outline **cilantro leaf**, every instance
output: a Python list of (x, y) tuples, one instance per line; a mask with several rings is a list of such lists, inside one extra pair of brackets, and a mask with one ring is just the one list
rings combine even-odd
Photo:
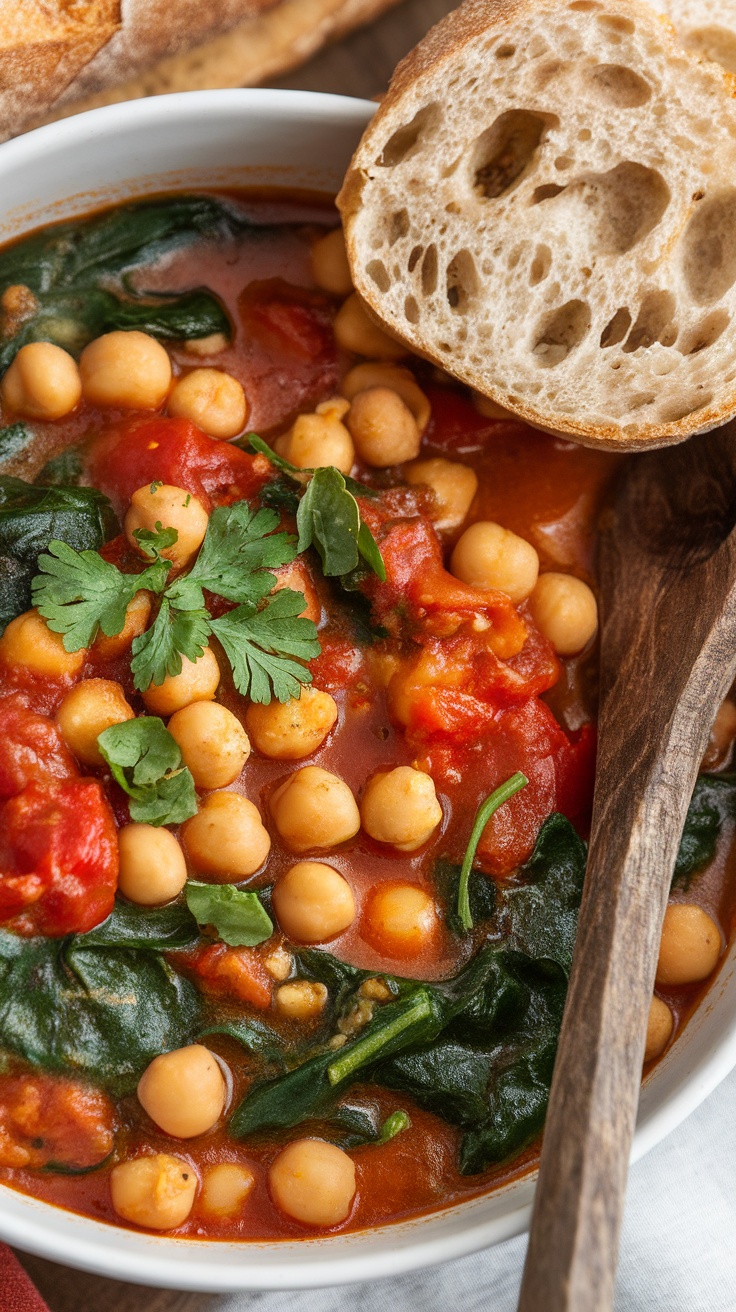
[[(154, 530), (142, 528), (134, 530), (133, 535), (142, 553), (151, 560), (158, 560), (162, 552), (175, 544), (178, 540), (178, 531), (171, 527), (163, 528), (161, 521), (157, 521)], [(157, 485), (151, 484), (152, 490)]]
[(231, 884), (215, 885), (189, 880), (185, 887), (185, 895), (188, 908), (200, 925), (212, 925), (216, 930), (220, 939), (230, 946), (255, 946), (267, 940), (273, 932), (273, 923), (255, 892), (240, 890)]
[(202, 588), (233, 602), (254, 604), (262, 600), (274, 586), (274, 577), (269, 571), (291, 562), (296, 556), (295, 539), (285, 532), (275, 533), (280, 518), (272, 509), (254, 509), (244, 500), (228, 506), (218, 508), (211, 514), (206, 534), (194, 566), (186, 576), (172, 585), (168, 592), (171, 602), (185, 609), (203, 605)]
[(118, 634), (124, 627), (126, 609), (135, 593), (142, 589), (160, 591), (164, 587), (169, 568), (169, 562), (157, 562), (139, 574), (124, 574), (113, 564), (104, 560), (98, 553), (90, 550), (77, 551), (63, 542), (54, 540), (49, 543), (48, 554), (42, 554), (38, 561), (40, 573), (32, 581), (32, 600), (52, 631), (63, 634), (65, 650), (75, 651), (90, 645), (99, 628), (107, 636)]
[(193, 777), (188, 769), (183, 767), (179, 746), (158, 717), (142, 716), (110, 727), (98, 736), (98, 746), (115, 779), (130, 798), (130, 814), (133, 821), (155, 825), (182, 823), (197, 811), (197, 805)]
[(206, 646), (210, 630), (210, 617), (206, 609), (179, 610), (172, 607), (165, 596), (153, 626), (133, 640), (131, 668), (134, 678), (134, 685), (138, 691), (144, 692), (153, 684), (160, 685), (167, 676), (180, 674), (182, 667), (182, 655), (194, 663), (201, 657)]
[(314, 622), (300, 617), (305, 605), (303, 595), (290, 589), (281, 589), (259, 610), (246, 604), (211, 622), (211, 630), (224, 648), (231, 665), (235, 684), (243, 696), (250, 696), (252, 701), (267, 704), (275, 697), (282, 703), (300, 696), (301, 685), (311, 683), (313, 675), (298, 661), (312, 659), (319, 655), (321, 649)]

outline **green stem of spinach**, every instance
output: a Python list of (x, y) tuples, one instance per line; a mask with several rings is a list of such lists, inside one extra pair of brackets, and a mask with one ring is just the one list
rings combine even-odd
[(527, 785), (529, 781), (523, 773), (517, 772), (495, 790), (482, 804), (478, 810), (461, 868), (458, 891), (458, 915), (464, 930), (469, 931), (473, 926), (469, 895), (469, 879), (479, 842), (487, 824), (495, 812), (509, 799)]
[(407, 1008), (392, 1021), (373, 1033), (368, 1034), (331, 1062), (327, 1069), (327, 1073), (330, 1084), (334, 1086), (354, 1074), (356, 1070), (374, 1060), (392, 1040), (409, 1028), (429, 1018), (432, 1013), (431, 1001), (427, 994), (422, 992), (415, 997)]
[(384, 1122), (382, 1126), (378, 1137), (375, 1141), (377, 1145), (382, 1145), (388, 1142), (406, 1129), (410, 1128), (412, 1123), (410, 1117), (406, 1111), (402, 1110), (397, 1110), (388, 1117)]

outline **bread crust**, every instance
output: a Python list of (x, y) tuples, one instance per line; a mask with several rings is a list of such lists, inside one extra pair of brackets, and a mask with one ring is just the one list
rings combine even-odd
[[(379, 324), (407, 343), (411, 349), (462, 379), (502, 408), (536, 427), (570, 437), (581, 444), (617, 450), (635, 450), (671, 444), (724, 423), (736, 414), (736, 332), (732, 344), (733, 382), (721, 381), (712, 402), (679, 418), (620, 424), (603, 414), (595, 421), (568, 413), (550, 413), (536, 405), (530, 390), (517, 386), (513, 394), (493, 382), (492, 366), (481, 370), (439, 350), (430, 330), (408, 328), (394, 308), (387, 312), (386, 301), (364, 270), (369, 258), (365, 233), (359, 231), (359, 217), (380, 204), (374, 182), (382, 149), (396, 128), (408, 124), (429, 100), (439, 100), (453, 73), (474, 50), (502, 27), (533, 32), (539, 15), (550, 23), (550, 0), (468, 0), (458, 9), (450, 12), (397, 68), (388, 93), (364, 135), (338, 197), (356, 289)], [(733, 77), (683, 54), (671, 25), (638, 0), (602, 0), (597, 7), (652, 30), (675, 63), (709, 95), (718, 97), (718, 118), (736, 126), (733, 100), (736, 88)], [(731, 187), (736, 183), (736, 155), (726, 150), (720, 163), (721, 184)], [(684, 206), (678, 230), (673, 232), (671, 245), (683, 235), (695, 211)], [(417, 205), (418, 183), (415, 176), (405, 198), (409, 214)], [(484, 294), (494, 297), (493, 282), (483, 286)], [(487, 122), (494, 119), (494, 105), (488, 104)], [(434, 199), (427, 194), (423, 199), (428, 210)], [(401, 182), (393, 185), (399, 203)], [(661, 386), (663, 395), (669, 385), (664, 375)], [(489, 90), (480, 83), (479, 96)], [(559, 11), (568, 6), (559, 1)]]

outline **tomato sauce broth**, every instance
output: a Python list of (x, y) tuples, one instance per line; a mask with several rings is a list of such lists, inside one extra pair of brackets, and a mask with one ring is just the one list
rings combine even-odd
[[(314, 664), (314, 686), (330, 692), (339, 706), (339, 722), (325, 743), (304, 761), (272, 760), (253, 752), (240, 779), (232, 785), (268, 815), (270, 797), (296, 766), (320, 765), (344, 779), (356, 795), (378, 769), (432, 764), (443, 812), (442, 828), (415, 854), (397, 853), (362, 833), (325, 858), (350, 881), (358, 912), (350, 927), (327, 945), (335, 957), (368, 970), (432, 981), (452, 977), (470, 957), (474, 944), (440, 923), (430, 943), (409, 959), (384, 953), (365, 934), (364, 907), (372, 889), (389, 880), (414, 883), (434, 894), (433, 867), (438, 856), (460, 863), (478, 805), (506, 770), (505, 756), (489, 763), (487, 747), (470, 739), (451, 762), (435, 733), (406, 734), (392, 713), (387, 685), (397, 668), (384, 641), (362, 642), (345, 601), (312, 569), (312, 581), (322, 608), (323, 655)], [(331, 327), (336, 302), (313, 285), (308, 249), (317, 232), (335, 223), (335, 212), (322, 200), (247, 193), (233, 197), (270, 227), (253, 240), (192, 245), (136, 274), (135, 283), (149, 291), (209, 287), (222, 301), (236, 329), (232, 343), (217, 355), (216, 366), (241, 381), (249, 401), (248, 428), (269, 436), (283, 431), (295, 416), (336, 393), (351, 359), (335, 347)], [(480, 486), (463, 529), (474, 521), (497, 521), (534, 544), (544, 569), (563, 570), (593, 584), (596, 522), (622, 461), (618, 457), (582, 448), (507, 420), (485, 418), (468, 394), (416, 359), (411, 365), (433, 408), (421, 456), (441, 456), (473, 467)], [(460, 1174), (456, 1160), (461, 1132), (435, 1115), (411, 1105), (411, 1126), (387, 1144), (353, 1149), (359, 1189), (349, 1219), (339, 1230), (358, 1230), (415, 1216), (479, 1195), (535, 1168), (539, 1144), (530, 1145), (513, 1160), (470, 1177)], [(242, 1210), (229, 1220), (208, 1215), (198, 1203), (180, 1232), (190, 1238), (260, 1240), (305, 1238), (305, 1227), (278, 1211), (267, 1189), (267, 1169), (285, 1139), (234, 1141), (222, 1127), (194, 1141), (178, 1142), (158, 1131), (132, 1096), (116, 1107), (118, 1157), (176, 1150), (201, 1173), (216, 1162), (244, 1162), (255, 1175), (255, 1186)], [(573, 818), (585, 837), (594, 745), (586, 730), (596, 716), (596, 650), (593, 644), (581, 656), (561, 661), (541, 687), (536, 725), (550, 712), (580, 750)], [(110, 1202), (109, 1165), (87, 1175), (61, 1175), (0, 1167), (1, 1181), (52, 1204), (120, 1224)], [(123, 412), (83, 408), (63, 422), (37, 425), (37, 445), (11, 471), (31, 477), (52, 453), (113, 428), (125, 418)], [(719, 843), (717, 859), (698, 883), (698, 900), (729, 935), (734, 927), (736, 896), (731, 828)], [(226, 1037), (210, 1041), (233, 1071), (232, 1108), (255, 1078), (255, 1063)], [(295, 860), (274, 830), (267, 869), (248, 883), (253, 888), (273, 885)], [(378, 1109), (381, 1119), (407, 1105), (407, 1098), (373, 1085), (356, 1085), (350, 1094)], [(679, 1029), (701, 1000), (707, 985), (662, 991)], [(85, 674), (120, 680), (136, 711), (143, 709), (123, 657), (86, 667)], [(12, 686), (26, 688), (39, 710), (53, 714), (65, 688), (14, 678)], [(359, 465), (357, 476), (378, 489), (401, 484), (401, 468), (387, 474)], [(217, 699), (241, 716), (243, 700), (225, 675)], [(170, 350), (175, 375), (199, 363), (180, 345)], [(127, 821), (127, 799), (112, 787), (109, 794), (118, 824)], [(494, 869), (491, 857), (485, 868), (500, 881), (517, 879), (516, 867)], [(526, 742), (532, 729), (515, 728), (511, 743)], [(461, 529), (443, 536), (447, 552)], [(310, 1122), (306, 1133), (320, 1135), (320, 1122)], [(531, 851), (520, 844), (520, 860)]]

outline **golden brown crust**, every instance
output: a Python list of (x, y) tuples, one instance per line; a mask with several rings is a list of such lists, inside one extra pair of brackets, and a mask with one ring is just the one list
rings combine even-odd
[[(397, 4), (401, 0), (237, 0), (238, 22), (218, 32), (216, 24), (207, 29), (209, 39), (204, 40), (199, 29), (178, 41), (176, 52), (159, 57), (152, 53), (146, 62), (129, 52), (116, 53), (116, 43), (98, 57), (51, 107), (51, 101), (26, 119), (24, 126), (33, 126), (98, 106), (146, 96), (186, 90), (256, 85), (306, 61), (328, 41), (334, 40)], [(168, 13), (181, 7), (184, 0), (144, 0), (150, 17), (165, 5)], [(198, 2), (197, 11), (210, 17), (211, 7)], [(156, 50), (162, 50), (160, 38)], [(185, 0), (187, 10), (192, 0)]]
[[(620, 451), (632, 451), (673, 444), (726, 423), (736, 415), (736, 383), (728, 390), (719, 387), (719, 401), (667, 424), (641, 423), (635, 430), (600, 421), (593, 426), (566, 415), (556, 416), (552, 427), (549, 416), (539, 412), (529, 397), (515, 395), (513, 399), (487, 382), (476, 370), (459, 368), (416, 331), (404, 331), (381, 312), (381, 299), (364, 274), (352, 224), (362, 205), (369, 180), (362, 164), (380, 153), (387, 120), (391, 121), (395, 110), (401, 105), (401, 114), (393, 122), (408, 122), (423, 103), (421, 88), (426, 79), (434, 77), (436, 87), (439, 68), (460, 63), (465, 49), (497, 27), (521, 15), (532, 25), (536, 9), (550, 8), (546, 0), (468, 0), (441, 20), (398, 66), (387, 93), (366, 132), (337, 199), (345, 228), (348, 253), (356, 288), (376, 322), (429, 361), (454, 374), (519, 419), (541, 429), (569, 437), (580, 444)], [(640, 0), (630, 0), (628, 9), (651, 23), (651, 9)], [(725, 74), (723, 81), (724, 96), (733, 99), (733, 77)], [(672, 50), (679, 56), (674, 30), (664, 17), (658, 20), (670, 30)]]
[(39, 0), (26, 0), (21, 17), (15, 5), (8, 5), (5, 12), (0, 14), (0, 139), (18, 133), (29, 119), (38, 114), (64, 91), (67, 86), (112, 38), (121, 25), (120, 0), (92, 0), (86, 5), (52, 6)]

